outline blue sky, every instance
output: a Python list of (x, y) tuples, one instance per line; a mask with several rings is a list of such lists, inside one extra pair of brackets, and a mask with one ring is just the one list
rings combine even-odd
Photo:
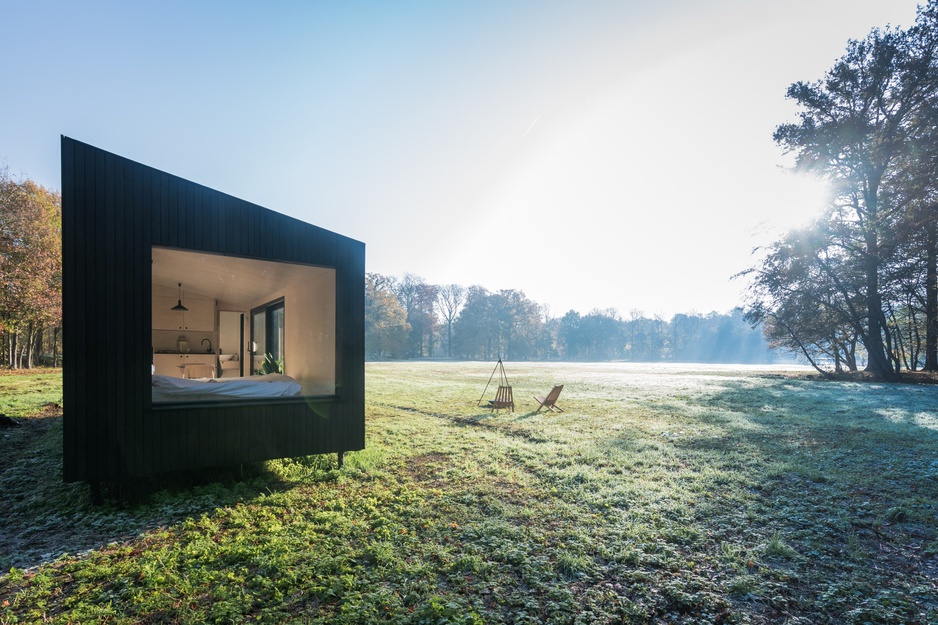
[(368, 271), (396, 275), (411, 272), (431, 282), (521, 289), (557, 317), (572, 309), (615, 308), (622, 314), (727, 311), (739, 303), (742, 284), (728, 278), (753, 263), (750, 250), (820, 211), (822, 188), (782, 170), (787, 160), (770, 138), (776, 125), (794, 119), (795, 108), (783, 97), (790, 82), (819, 79), (843, 52), (848, 38), (862, 38), (873, 26), (908, 26), (915, 20), (915, 0), (661, 1), (219, 2), (35, 2), (6, 2), (0, 49), (7, 73), (0, 95), (0, 163), (51, 188), (60, 188), (59, 135), (68, 136), (366, 242)]

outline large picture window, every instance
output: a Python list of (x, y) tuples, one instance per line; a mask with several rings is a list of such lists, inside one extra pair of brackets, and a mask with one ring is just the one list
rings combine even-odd
[(336, 271), (330, 268), (217, 255), (154, 246), (152, 253), (152, 297), (153, 404), (242, 400), (264, 398), (335, 395), (336, 334), (335, 329)]

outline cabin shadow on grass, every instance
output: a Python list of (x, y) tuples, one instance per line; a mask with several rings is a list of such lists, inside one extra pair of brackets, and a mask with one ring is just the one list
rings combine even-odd
[(62, 416), (59, 408), (59, 415), (20, 418), (21, 426), (4, 432), (6, 456), (0, 467), (0, 507), (5, 518), (0, 536), (0, 571), (7, 572), (12, 568), (27, 569), (55, 559), (66, 553), (75, 554), (112, 543), (132, 540), (144, 532), (210, 513), (217, 508), (244, 503), (290, 488), (295, 484), (289, 476), (301, 475), (308, 482), (336, 479), (336, 454), (240, 465), (232, 467), (173, 473), (137, 479), (120, 484), (109, 482), (102, 483), (103, 505), (94, 505), (87, 484), (62, 482)]

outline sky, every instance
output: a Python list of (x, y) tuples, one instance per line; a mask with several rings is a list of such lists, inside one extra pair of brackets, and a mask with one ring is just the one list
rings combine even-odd
[(807, 222), (823, 210), (824, 185), (791, 173), (790, 158), (771, 139), (777, 125), (796, 120), (797, 108), (784, 95), (791, 82), (819, 80), (844, 52), (847, 40), (863, 38), (873, 27), (908, 27), (915, 21), (915, 0), (575, 0), (511, 0), (224, 2), (130, 2), (7, 0), (0, 49), (6, 73), (0, 87), (0, 166), (49, 188), (60, 189), (59, 136), (69, 137), (365, 242), (367, 271), (400, 277), (409, 272), (431, 283), (521, 290), (553, 315), (613, 308), (621, 315), (726, 312), (741, 304), (745, 283), (730, 277), (754, 264), (752, 250)]

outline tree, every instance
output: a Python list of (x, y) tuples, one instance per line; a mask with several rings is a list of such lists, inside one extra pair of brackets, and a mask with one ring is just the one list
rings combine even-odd
[(845, 366), (853, 371), (856, 367), (856, 340), (864, 326), (862, 298), (850, 286), (862, 281), (862, 273), (850, 264), (850, 255), (843, 250), (847, 247), (830, 228), (832, 220), (823, 218), (810, 228), (791, 231), (767, 248), (761, 266), (741, 273), (750, 277), (745, 318), (753, 324), (761, 324), (772, 346), (785, 348), (801, 354), (812, 366), (823, 372), (823, 361), (831, 361), (838, 372)]
[[(899, 174), (895, 178), (896, 184), (900, 185), (909, 199), (910, 210), (906, 211), (900, 223), (902, 240), (907, 241), (906, 253), (901, 255), (908, 269), (918, 275), (904, 281), (912, 289), (906, 291), (920, 305), (926, 339), (924, 347), (924, 368), (929, 371), (938, 371), (938, 91), (933, 91), (928, 100), (916, 113), (918, 119), (912, 125), (910, 136), (910, 149), (902, 155)], [(933, 4), (925, 12), (933, 25), (935, 21), (935, 9)]]
[(916, 26), (908, 31), (874, 29), (864, 40), (848, 42), (846, 53), (817, 83), (795, 82), (786, 94), (800, 106), (800, 122), (780, 125), (773, 134), (777, 143), (796, 156), (796, 168), (826, 177), (838, 194), (838, 210), (831, 214), (849, 234), (849, 262), (861, 270), (862, 281), (847, 286), (861, 295), (864, 309), (864, 324), (856, 329), (868, 353), (868, 370), (891, 379), (898, 372), (887, 356), (892, 338), (884, 309), (882, 274), (890, 253), (895, 250), (897, 242), (889, 237), (909, 200), (892, 184), (901, 172), (900, 165), (923, 118), (919, 113), (934, 95), (936, 38), (934, 29), (936, 0), (932, 0), (927, 8), (920, 11)]
[(547, 307), (542, 307), (541, 311), (544, 317), (538, 336), (537, 343), (537, 350), (538, 358), (544, 360), (556, 360), (561, 358), (562, 348), (560, 338), (561, 319), (550, 317), (548, 311)]
[(581, 316), (576, 310), (570, 310), (561, 318), (558, 333), (558, 339), (562, 346), (562, 350), (563, 357), (567, 360), (574, 360), (578, 359), (585, 349), (585, 341), (581, 329)]
[(486, 360), (492, 359), (493, 355), (498, 353), (498, 326), (492, 310), (491, 294), (483, 287), (475, 285), (468, 288), (464, 304), (454, 324), (454, 345), (459, 354), (468, 358), (482, 358)]
[(394, 291), (405, 310), (407, 321), (410, 325), (409, 348), (410, 355), (419, 357), (433, 355), (434, 334), (437, 326), (437, 319), (435, 313), (435, 304), (437, 297), (437, 287), (426, 283), (422, 278), (413, 274), (407, 273), (394, 287)]
[(631, 310), (630, 318), (622, 322), (624, 343), (623, 350), (623, 356), (630, 360), (638, 362), (649, 362), (660, 361), (666, 359), (667, 335), (667, 323), (658, 316), (651, 320), (638, 310)]
[(465, 300), (466, 291), (462, 286), (455, 284), (449, 284), (439, 288), (437, 295), (436, 306), (446, 326), (446, 330), (447, 336), (445, 348), (445, 353), (447, 357), (452, 357), (452, 337), (453, 325)]
[(621, 357), (624, 342), (622, 336), (623, 330), (620, 318), (614, 309), (601, 310), (595, 309), (580, 319), (579, 327), (581, 343), (581, 355), (588, 360), (610, 360)]
[(528, 359), (536, 357), (536, 347), (541, 324), (541, 309), (536, 303), (526, 297), (521, 290), (507, 289), (490, 296), (489, 308), (496, 322), (498, 351), (503, 356), (514, 359)]
[(367, 273), (365, 283), (365, 344), (366, 354), (370, 357), (380, 357), (401, 358), (405, 356), (410, 327), (406, 320), (406, 314), (393, 291), (394, 280), (380, 274)]
[(52, 365), (58, 365), (58, 340), (61, 323), (61, 198), (59, 193), (48, 190), (28, 180), (20, 182), (10, 178), (6, 170), (0, 170), (0, 292), (0, 327), (7, 349), (7, 363), (13, 367), (32, 367), (40, 354), (44, 329), (52, 329)]
[(679, 314), (673, 316), (670, 323), (670, 359), (676, 362), (694, 362), (700, 355), (698, 350), (702, 320), (700, 316), (695, 314)]

